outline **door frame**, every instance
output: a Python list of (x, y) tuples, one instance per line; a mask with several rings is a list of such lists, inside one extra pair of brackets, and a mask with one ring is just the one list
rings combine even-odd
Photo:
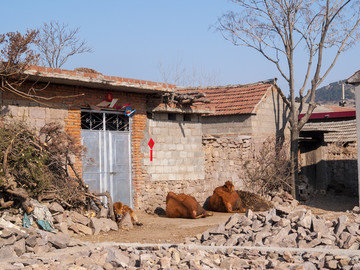
[[(105, 146), (105, 139), (107, 145), (110, 146), (114, 142), (110, 142), (109, 137), (113, 137), (110, 135), (112, 132), (127, 133), (128, 135), (128, 158), (129, 164), (128, 166), (129, 200), (130, 207), (133, 207), (133, 198), (132, 175), (132, 140), (132, 118), (125, 115), (124, 112), (112, 111), (108, 111), (104, 110), (98, 111), (86, 109), (81, 109), (81, 112), (98, 113), (102, 114), (102, 129), (83, 129), (81, 126), (81, 141), (83, 138), (82, 131), (99, 132), (99, 140), (102, 144), (102, 146)], [(111, 130), (107, 130), (105, 125), (106, 121), (106, 114), (112, 114), (123, 115), (128, 118), (128, 131)], [(104, 191), (108, 190), (112, 196), (113, 201), (114, 200), (112, 191), (113, 187), (113, 180), (111, 181), (109, 180), (113, 179), (110, 171), (106, 172), (99, 171), (100, 189), (102, 184), (106, 183), (107, 188), (103, 186)], [(101, 150), (105, 152), (99, 155), (101, 159), (103, 155), (104, 156), (108, 156), (107, 161), (109, 163), (110, 160), (109, 155), (112, 155), (112, 151), (111, 147), (106, 147)], [(84, 166), (82, 166), (82, 171), (84, 176)], [(101, 179), (106, 176), (109, 179)], [(105, 164), (100, 167), (104, 168)], [(108, 165), (106, 169), (110, 169)]]

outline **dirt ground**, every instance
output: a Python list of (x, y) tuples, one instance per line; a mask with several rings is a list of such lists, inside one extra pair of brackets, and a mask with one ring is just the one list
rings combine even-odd
[[(130, 230), (125, 230), (113, 231), (95, 236), (77, 236), (78, 239), (92, 243), (103, 242), (134, 243), (182, 243), (188, 237), (192, 237), (202, 233), (210, 228), (216, 227), (218, 224), (226, 222), (232, 213), (216, 213), (215, 211), (213, 216), (199, 219), (174, 219), (154, 214), (149, 214), (137, 211), (139, 221), (143, 223), (143, 226), (135, 226)], [(352, 214), (346, 212), (346, 210), (352, 210), (355, 205), (359, 205), (357, 197), (341, 196), (317, 195), (313, 199), (301, 205), (307, 208), (311, 209), (312, 213), (318, 215), (326, 214), (326, 218), (334, 219), (341, 215), (346, 214), (351, 218)]]
[(133, 243), (179, 243), (184, 242), (185, 238), (194, 236), (203, 232), (210, 228), (216, 227), (218, 224), (226, 222), (232, 214), (230, 213), (214, 213), (214, 215), (209, 217), (197, 219), (188, 219), (168, 218), (165, 216), (161, 216), (154, 214), (149, 214), (141, 212), (136, 212), (139, 220), (144, 225), (140, 226), (134, 226), (134, 228), (127, 230), (112, 231), (108, 233), (103, 233), (96, 236), (78, 236), (77, 238), (85, 241), (94, 243), (99, 242), (110, 242)]

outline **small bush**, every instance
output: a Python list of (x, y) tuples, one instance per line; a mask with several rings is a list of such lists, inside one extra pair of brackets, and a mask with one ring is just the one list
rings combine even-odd
[(287, 144), (278, 141), (273, 136), (264, 141), (259, 150), (254, 152), (254, 155), (250, 158), (243, 161), (243, 166), (245, 170), (245, 176), (244, 183), (247, 189), (253, 192), (264, 196), (272, 192), (281, 190), (290, 191), (290, 167), (289, 148)]

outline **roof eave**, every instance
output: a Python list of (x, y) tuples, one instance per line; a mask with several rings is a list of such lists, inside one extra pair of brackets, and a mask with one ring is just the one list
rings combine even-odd
[[(167, 84), (127, 79), (119, 80), (123, 78), (110, 79), (110, 76), (85, 76), (77, 75), (77, 73), (71, 71), (67, 73), (60, 69), (59, 72), (43, 72), (36, 69), (29, 69), (24, 72), (27, 76), (27, 80), (39, 82), (60, 84), (100, 89), (105, 89), (115, 91), (119, 91), (141, 93), (166, 93), (174, 91), (174, 86)], [(57, 69), (51, 69), (54, 70), (59, 70)], [(146, 84), (151, 83), (152, 85)]]
[(346, 83), (349, 84), (360, 84), (360, 70), (356, 72), (351, 76), (351, 77), (346, 80)]

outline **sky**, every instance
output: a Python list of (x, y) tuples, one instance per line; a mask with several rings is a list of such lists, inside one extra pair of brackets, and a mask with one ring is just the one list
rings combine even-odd
[[(71, 57), (62, 68), (71, 70), (78, 67), (85, 67), (94, 69), (106, 75), (154, 81), (163, 81), (162, 71), (175, 66), (180, 60), (182, 66), (188, 70), (194, 70), (207, 76), (214, 76), (216, 84), (220, 85), (252, 83), (278, 77), (278, 83), (282, 90), (287, 94), (287, 86), (274, 66), (254, 50), (241, 46), (236, 46), (225, 40), (219, 32), (213, 29), (219, 16), (230, 10), (236, 11), (236, 5), (226, 0), (106, 0), (102, 1), (88, 0), (4, 0), (0, 22), (0, 33), (16, 31), (23, 33), (28, 29), (37, 29), (45, 22), (56, 21), (67, 24), (72, 28), (80, 27), (79, 37), (87, 41), (93, 52)], [(360, 44), (341, 54), (336, 65), (322, 85), (348, 78), (356, 71), (360, 69)], [(301, 56), (297, 61), (302, 61)]]

